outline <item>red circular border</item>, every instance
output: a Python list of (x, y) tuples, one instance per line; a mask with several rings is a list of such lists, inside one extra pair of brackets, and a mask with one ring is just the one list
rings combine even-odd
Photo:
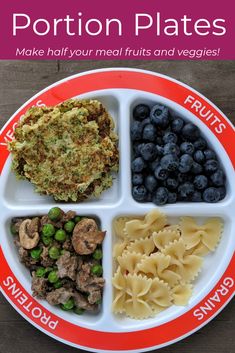
[[(43, 329), (59, 338), (69, 342), (83, 347), (106, 350), (133, 350), (149, 348), (154, 346), (161, 345), (179, 338), (187, 334), (201, 326), (217, 313), (233, 295), (235, 291), (234, 281), (235, 265), (235, 254), (232, 258), (225, 272), (220, 280), (205, 298), (192, 309), (174, 320), (153, 328), (132, 332), (117, 333), (96, 331), (80, 327), (62, 319), (51, 313), (35, 300), (21, 285), (12, 272), (0, 247), (0, 279), (1, 289), (14, 305), (32, 321)], [(13, 129), (14, 124), (29, 107), (36, 104), (39, 100), (48, 105), (54, 105), (74, 96), (96, 90), (123, 88), (139, 90), (157, 94), (173, 101), (179, 104), (190, 111), (200, 119), (213, 131), (213, 127), (198, 114), (190, 107), (184, 105), (185, 98), (190, 95), (201, 102), (204, 106), (217, 116), (226, 127), (223, 133), (217, 137), (227, 152), (234, 167), (235, 165), (235, 150), (231, 142), (235, 136), (234, 130), (223, 115), (212, 105), (200, 95), (186, 87), (178, 83), (163, 77), (148, 73), (134, 71), (113, 70), (107, 71), (93, 72), (78, 76), (57, 84), (30, 101), (25, 107), (20, 110), (3, 130), (0, 136), (0, 171), (1, 173), (9, 153), (5, 145), (1, 145), (5, 140), (6, 134)], [(32, 302), (32, 307), (40, 308), (46, 315), (51, 317), (51, 322), (58, 322), (55, 328), (46, 327), (40, 320), (40, 318), (35, 318), (29, 311), (19, 304), (19, 297), (16, 297), (9, 289), (9, 285), (5, 285), (14, 282), (18, 289)], [(207, 303), (217, 296), (212, 310), (207, 312), (203, 317), (194, 313)]]

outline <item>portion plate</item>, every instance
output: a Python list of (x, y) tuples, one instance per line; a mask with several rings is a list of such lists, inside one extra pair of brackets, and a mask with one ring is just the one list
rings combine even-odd
[[(1, 173), (0, 196), (2, 207), (0, 218), (1, 243), (0, 254), (0, 283), (2, 292), (19, 313), (45, 333), (67, 344), (92, 351), (146, 351), (168, 345), (183, 338), (206, 324), (227, 304), (234, 294), (235, 250), (235, 223), (233, 213), (235, 205), (235, 188), (234, 177), (235, 151), (231, 143), (234, 138), (234, 128), (222, 112), (204, 97), (189, 87), (168, 77), (141, 70), (120, 69), (96, 70), (70, 77), (47, 88), (32, 98), (17, 111), (2, 130), (0, 137), (0, 169)], [(95, 98), (102, 102), (114, 119), (119, 137), (120, 163), (120, 170), (112, 188), (102, 194), (99, 199), (89, 200), (80, 204), (56, 203), (65, 211), (72, 209), (83, 215), (92, 215), (100, 219), (102, 229), (108, 231), (103, 246), (103, 266), (106, 283), (104, 292), (102, 309), (99, 314), (78, 316), (60, 310), (44, 301), (39, 301), (31, 296), (31, 281), (30, 274), (20, 262), (9, 231), (10, 218), (20, 216), (44, 214), (55, 204), (53, 199), (36, 194), (29, 183), (16, 180), (10, 169), (10, 157), (5, 143), (12, 139), (12, 133), (19, 118), (31, 105), (55, 105), (67, 99), (76, 97), (83, 98)], [(149, 104), (156, 102), (164, 104), (186, 120), (196, 123), (210, 144), (217, 153), (227, 175), (227, 195), (225, 199), (216, 204), (196, 203), (178, 203), (162, 207), (163, 212), (173, 221), (182, 216), (192, 216), (199, 220), (211, 216), (221, 217), (224, 222), (224, 228), (221, 242), (214, 253), (206, 257), (201, 273), (196, 281), (193, 294), (188, 305), (184, 307), (172, 306), (155, 317), (144, 320), (135, 320), (112, 314), (111, 308), (113, 295), (111, 280), (113, 272), (112, 248), (115, 241), (112, 225), (113, 220), (120, 215), (143, 215), (156, 206), (151, 203), (137, 203), (131, 196), (131, 159), (130, 124), (133, 106), (145, 102)], [(199, 106), (210, 111), (210, 119), (204, 118)]]

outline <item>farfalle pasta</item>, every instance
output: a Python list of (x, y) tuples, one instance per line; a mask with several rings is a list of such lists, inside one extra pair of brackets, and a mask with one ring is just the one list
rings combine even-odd
[(162, 250), (168, 245), (175, 240), (178, 240), (180, 237), (180, 233), (178, 229), (176, 231), (176, 229), (174, 230), (169, 227), (168, 227), (164, 229), (159, 231), (160, 232), (154, 232), (152, 236), (153, 241), (155, 245), (158, 250)]
[(146, 214), (146, 216), (142, 219), (134, 219), (126, 222), (124, 229), (124, 232), (128, 238), (133, 240), (135, 239), (147, 237), (147, 236), (152, 234), (152, 232), (157, 231), (163, 228), (166, 224), (166, 217), (164, 214), (157, 210), (153, 210)]
[(143, 255), (149, 255), (154, 251), (155, 247), (154, 240), (153, 242), (153, 237), (149, 237), (151, 238), (144, 238), (146, 239), (141, 238), (131, 242), (127, 247), (127, 251), (139, 253)]
[(196, 219), (189, 217), (182, 217), (179, 224), (169, 224), (165, 215), (156, 209), (151, 211), (143, 217), (132, 218), (128, 216), (115, 219), (114, 224), (114, 231), (119, 240), (114, 246), (113, 255), (117, 269), (113, 277), (112, 283), (114, 288), (113, 311), (114, 313), (128, 316), (135, 319), (143, 319), (153, 316), (172, 305), (183, 306), (187, 304), (193, 292), (193, 287), (192, 283), (199, 274), (201, 270), (203, 262), (203, 256), (209, 252), (214, 251), (219, 242), (223, 227), (222, 219), (216, 218), (209, 218), (201, 225), (197, 224)]
[(182, 237), (186, 246), (187, 250), (193, 249), (192, 253), (204, 255), (210, 252), (210, 251), (214, 251), (219, 242), (221, 236), (222, 230), (222, 223), (219, 218), (209, 218), (203, 225), (198, 225), (194, 219), (190, 217), (182, 217), (181, 220), (180, 225), (182, 232)]

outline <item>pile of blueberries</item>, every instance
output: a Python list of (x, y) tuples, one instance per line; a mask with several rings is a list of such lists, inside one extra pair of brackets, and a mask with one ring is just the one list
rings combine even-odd
[(226, 196), (225, 179), (225, 175), (214, 151), (208, 147), (206, 140), (202, 137), (199, 128), (195, 125), (179, 117), (172, 116), (168, 108), (160, 104), (156, 104), (151, 108), (145, 104), (139, 104), (133, 108), (133, 121), (131, 125), (131, 137), (133, 150), (132, 165), (132, 194), (135, 200), (139, 202), (147, 202), (151, 201), (158, 205), (163, 205), (167, 203), (174, 203), (178, 201), (205, 202), (215, 203), (221, 200)]

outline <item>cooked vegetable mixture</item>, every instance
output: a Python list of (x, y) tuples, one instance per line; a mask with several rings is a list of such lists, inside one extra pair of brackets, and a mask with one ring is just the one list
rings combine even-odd
[(9, 149), (12, 154), (12, 169), (18, 178), (28, 180), (35, 185), (35, 190), (41, 194), (52, 195), (55, 200), (68, 201), (81, 201), (91, 196), (98, 197), (106, 189), (112, 186), (112, 171), (117, 171), (118, 167), (119, 157), (117, 146), (117, 136), (114, 132), (114, 123), (112, 118), (100, 102), (96, 100), (80, 100), (72, 99), (54, 107), (33, 107), (28, 110), (18, 124), (14, 134), (15, 139), (9, 143)]
[(84, 310), (96, 312), (102, 300), (102, 292), (104, 285), (102, 263), (102, 250), (101, 246), (106, 232), (99, 230), (97, 223), (93, 218), (81, 217), (71, 210), (65, 213), (58, 207), (54, 207), (46, 215), (39, 217), (13, 218), (11, 224), (11, 231), (15, 238), (15, 243), (17, 247), (21, 261), (30, 270), (32, 277), (32, 287), (33, 295), (39, 298), (46, 299), (50, 305), (59, 305), (64, 310), (72, 310), (78, 314), (82, 314)]

